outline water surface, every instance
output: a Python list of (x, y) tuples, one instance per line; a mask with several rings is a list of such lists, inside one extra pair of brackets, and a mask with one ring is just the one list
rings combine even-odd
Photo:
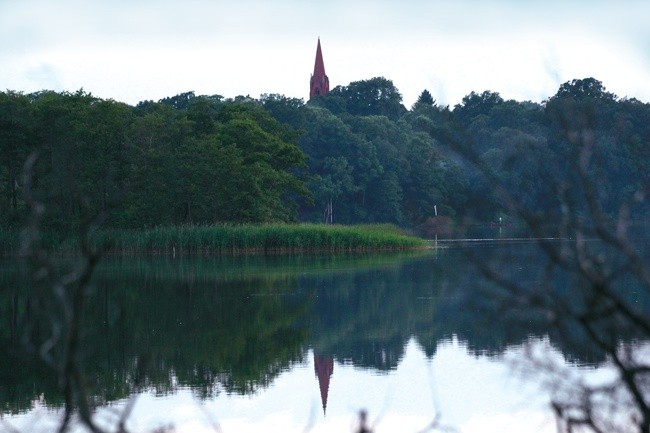
[[(96, 271), (93, 290), (86, 302), (82, 359), (90, 393), (98, 407), (98, 416), (107, 425), (115, 425), (115, 413), (135, 398), (135, 407), (127, 425), (136, 432), (165, 428), (186, 431), (258, 432), (353, 431), (358, 411), (365, 408), (376, 431), (421, 431), (438, 416), (441, 423), (464, 432), (515, 431), (553, 431), (555, 426), (547, 405), (548, 395), (538, 382), (516, 373), (525, 349), (535, 346), (570, 370), (591, 375), (605, 374), (604, 356), (588, 345), (566, 344), (534, 313), (510, 309), (486, 295), (491, 287), (470, 262), (496, 260), (506, 273), (524, 283), (535, 280), (544, 262), (532, 244), (474, 246), (471, 258), (458, 248), (442, 248), (426, 253), (363, 255), (268, 257), (246, 256), (213, 258), (199, 257), (106, 259)], [(29, 314), (30, 298), (25, 292), (24, 267), (7, 261), (2, 264), (2, 315), (1, 334), (4, 358), (0, 366), (0, 403), (5, 424), (21, 431), (51, 431), (61, 415), (62, 399), (55, 374), (21, 350), (22, 322)], [(569, 281), (558, 275), (558, 286)]]

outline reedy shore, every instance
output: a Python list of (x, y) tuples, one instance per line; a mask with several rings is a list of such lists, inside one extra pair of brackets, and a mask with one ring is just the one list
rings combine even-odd
[[(121, 255), (137, 255), (141, 254), (162, 255), (201, 254), (284, 254), (299, 253), (392, 251), (422, 249), (427, 247), (426, 241), (406, 233), (394, 226), (387, 224), (346, 226), (342, 225), (308, 224), (276, 224), (244, 225), (221, 225), (199, 226), (189, 225), (140, 229), (106, 229), (94, 231), (88, 235), (90, 245), (95, 249), (104, 249), (108, 254)], [(54, 253), (73, 254), (79, 251), (79, 241), (72, 236), (59, 239), (51, 234), (45, 234), (42, 241), (46, 248)], [(0, 232), (4, 246), (4, 254), (16, 253), (20, 247), (20, 236), (17, 232)]]

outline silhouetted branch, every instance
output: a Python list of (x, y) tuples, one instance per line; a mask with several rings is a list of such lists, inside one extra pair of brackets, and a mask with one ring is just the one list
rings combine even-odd
[[(23, 178), (23, 187), (25, 203), (31, 211), (21, 246), (21, 255), (26, 258), (30, 265), (33, 285), (33, 313), (25, 325), (22, 343), (27, 350), (38, 354), (41, 359), (58, 373), (59, 379), (65, 402), (64, 414), (58, 429), (60, 433), (67, 432), (76, 413), (82, 424), (93, 433), (105, 433), (93, 420), (93, 408), (88, 395), (80, 358), (83, 309), (89, 290), (92, 276), (101, 256), (101, 252), (92, 250), (88, 237), (89, 232), (105, 217), (101, 215), (83, 220), (79, 228), (79, 234), (81, 258), (75, 268), (69, 273), (59, 276), (57, 270), (48, 252), (41, 242), (41, 221), (46, 209), (33, 195), (32, 182), (35, 164), (39, 156), (32, 153), (25, 163)], [(124, 424), (132, 409), (132, 401), (129, 401), (118, 426), (121, 432), (126, 432)], [(48, 336), (39, 343), (38, 335), (43, 331)], [(44, 325), (39, 321), (46, 319)]]
[[(552, 362), (543, 362), (543, 355), (529, 353), (529, 359), (535, 367), (530, 372), (549, 374), (550, 388), (555, 390), (552, 399), (552, 407), (557, 419), (558, 431), (568, 432), (588, 430), (595, 432), (630, 431), (631, 426), (640, 433), (650, 433), (650, 360), (638, 357), (634, 343), (625, 343), (620, 339), (629, 334), (642, 341), (650, 339), (650, 315), (631, 302), (620, 286), (632, 279), (646, 294), (650, 293), (650, 265), (640, 254), (628, 235), (633, 207), (644, 201), (650, 186), (642, 185), (609, 214), (603, 210), (598, 185), (591, 166), (596, 146), (596, 139), (590, 115), (579, 116), (578, 120), (568, 117), (576, 114), (575, 111), (560, 113), (570, 156), (565, 162), (575, 182), (565, 176), (547, 179), (559, 206), (555, 227), (562, 241), (550, 241), (545, 236), (542, 217), (523, 202), (477, 154), (471, 151), (455, 137), (454, 146), (465, 159), (474, 165), (504, 203), (505, 207), (524, 222), (549, 262), (534, 283), (521, 281), (516, 275), (507, 275), (501, 268), (475, 260), (476, 265), (484, 277), (499, 288), (492, 293), (502, 304), (502, 310), (522, 309), (540, 312), (550, 326), (570, 343), (571, 339), (565, 324), (577, 324), (593, 345), (604, 353), (617, 374), (616, 380), (606, 385), (596, 386), (570, 380), (566, 385), (567, 372)], [(554, 277), (559, 269), (573, 278), (564, 292), (558, 291)], [(471, 143), (471, 137), (462, 134), (462, 140)], [(551, 166), (548, 171), (557, 175)]]

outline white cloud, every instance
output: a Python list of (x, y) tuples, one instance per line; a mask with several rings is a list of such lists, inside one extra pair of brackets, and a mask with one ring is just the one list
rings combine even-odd
[(129, 2), (65, 0), (58, 2), (27, 0), (0, 3), (0, 39), (11, 42), (0, 45), (0, 87), (32, 92), (43, 87), (72, 90), (82, 87), (98, 95), (134, 103), (142, 99), (157, 99), (187, 90), (230, 96), (276, 92), (305, 99), (315, 54), (316, 37), (321, 36), (327, 72), (333, 86), (380, 75), (393, 80), (409, 107), (425, 87), (431, 90), (440, 103), (455, 105), (469, 91), (494, 90), (507, 98), (541, 100), (552, 95), (563, 81), (592, 76), (602, 81), (614, 93), (650, 100), (649, 28), (644, 21), (650, 14), (650, 2), (561, 1), (465, 0), (454, 2), (430, 1), (329, 1), (316, 7), (313, 3), (296, 0), (265, 2), (257, 0), (224, 1), (190, 0), (185, 2), (142, 0)]
[(41, 64), (27, 69), (24, 73), (25, 78), (35, 85), (36, 88), (48, 88), (52, 90), (61, 91), (64, 87), (61, 82), (59, 74), (54, 66), (47, 64)]

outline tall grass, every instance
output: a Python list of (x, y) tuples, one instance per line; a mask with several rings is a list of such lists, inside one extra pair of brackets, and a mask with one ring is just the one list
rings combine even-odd
[[(106, 249), (111, 253), (121, 255), (149, 254), (164, 255), (187, 254), (263, 254), (317, 252), (361, 252), (410, 250), (426, 248), (426, 241), (407, 234), (390, 224), (345, 226), (341, 225), (307, 224), (266, 224), (264, 225), (231, 225), (158, 227), (146, 229), (109, 229), (93, 231), (90, 235), (90, 242), (96, 248)], [(51, 233), (41, 233), (42, 245), (54, 253), (73, 254), (79, 251), (79, 240), (76, 236)], [(20, 248), (21, 231), (9, 230), (4, 231), (0, 229), (0, 254), (7, 255), (16, 254)]]
[(353, 226), (302, 224), (298, 225), (282, 224), (269, 224), (265, 225), (229, 225), (161, 227), (137, 230), (103, 230), (94, 234), (91, 239), (95, 245), (108, 245), (111, 251), (118, 254), (174, 254), (195, 253), (218, 254), (245, 253), (289, 253), (306, 252), (391, 251), (423, 248), (427, 245), (423, 240), (406, 234), (391, 225), (369, 225)]

